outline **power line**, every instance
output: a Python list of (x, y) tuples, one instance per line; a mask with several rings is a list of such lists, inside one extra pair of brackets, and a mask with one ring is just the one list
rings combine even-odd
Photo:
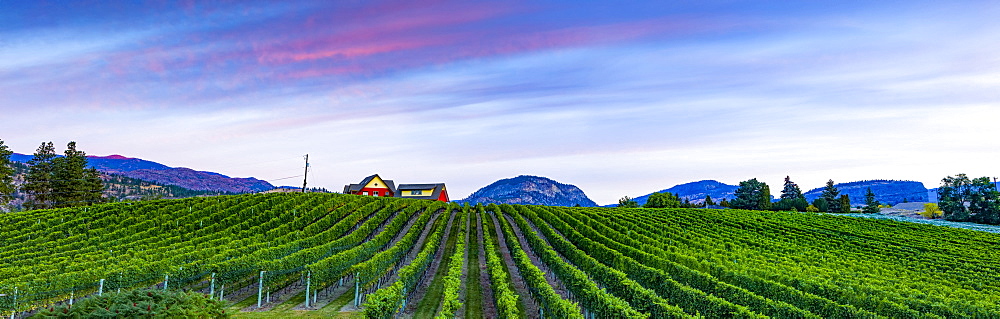
[(266, 179), (264, 180), (269, 182), (272, 181), (276, 181), (288, 179), (300, 177), (302, 177), (305, 175), (297, 175), (293, 176), (287, 177), (275, 179)]

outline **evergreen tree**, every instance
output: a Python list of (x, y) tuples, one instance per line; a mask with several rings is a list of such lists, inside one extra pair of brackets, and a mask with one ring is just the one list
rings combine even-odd
[(54, 197), (54, 207), (66, 207), (90, 205), (102, 201), (103, 184), (99, 172), (91, 168), (87, 168), (87, 162), (86, 153), (76, 149), (76, 142), (69, 142), (63, 157), (53, 159), (54, 169), (53, 189), (57, 192)]
[(54, 195), (53, 186), (54, 165), (52, 160), (56, 158), (55, 150), (52, 142), (43, 142), (36, 151), (32, 159), (28, 162), (29, 168), (22, 188), (28, 197), (24, 205), (27, 209), (41, 209), (53, 207), (53, 197)]
[(731, 207), (731, 205), (729, 201), (725, 198), (723, 198), (719, 203), (718, 205), (722, 207), (726, 207), (727, 208)]
[(646, 203), (641, 207), (646, 208), (673, 208), (682, 207), (682, 203), (677, 195), (667, 192), (661, 193), (654, 193), (650, 195)]
[(816, 208), (821, 208), (821, 211), (828, 212), (841, 212), (842, 210), (840, 199), (840, 195), (839, 190), (835, 187), (834, 183), (831, 178), (827, 183), (821, 195), (821, 196), (826, 202), (827, 209), (822, 209), (818, 204)]
[(876, 200), (875, 195), (872, 191), (870, 187), (868, 187), (865, 196), (865, 202), (866, 206), (863, 208), (863, 212), (872, 214), (879, 213), (881, 208), (878, 206), (882, 205)]
[(849, 213), (851, 212), (851, 208), (850, 199), (848, 194), (842, 194), (839, 199), (839, 202), (841, 210), (838, 212), (845, 213)]
[(779, 198), (783, 199), (787, 199), (791, 200), (793, 199), (804, 198), (801, 189), (796, 184), (791, 181), (789, 176), (786, 176), (784, 183), (784, 187)]
[(773, 208), (777, 210), (785, 210), (806, 211), (806, 209), (809, 204), (807, 200), (806, 200), (797, 184), (793, 183), (787, 175), (784, 182), (784, 187), (781, 193), (779, 202), (775, 203)]
[(736, 197), (731, 203), (732, 207), (741, 209), (756, 210), (767, 210), (771, 208), (771, 196), (768, 185), (765, 183), (757, 181), (755, 178), (747, 181), (740, 182), (739, 187), (735, 192)]
[(706, 195), (704, 202), (705, 207), (712, 206), (716, 205), (716, 204), (712, 199), (710, 195)]
[(626, 208), (637, 208), (639, 207), (638, 203), (631, 198), (627, 196), (625, 196), (619, 200), (619, 203), (617, 207)]
[(13, 194), (16, 190), (13, 182), (14, 170), (10, 161), (10, 156), (13, 154), (5, 144), (3, 140), (0, 140), (0, 206), (6, 206), (13, 198)]

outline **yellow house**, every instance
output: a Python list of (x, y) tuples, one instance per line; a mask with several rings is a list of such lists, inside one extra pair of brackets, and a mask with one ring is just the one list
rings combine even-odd
[(367, 177), (357, 184), (352, 184), (344, 186), (344, 194), (350, 194), (366, 196), (387, 197), (394, 197), (396, 194), (396, 189), (393, 180), (384, 180), (377, 174)]

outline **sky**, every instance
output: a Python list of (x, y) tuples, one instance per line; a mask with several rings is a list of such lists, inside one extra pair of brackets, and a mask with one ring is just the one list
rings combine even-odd
[(732, 184), (755, 177), (778, 191), (785, 175), (807, 190), (831, 180), (839, 182), (874, 179), (916, 180), (933, 189), (947, 175), (1000, 176), (1000, 18), (1000, 3), (993, 1), (438, 1), (144, 1), (0, 1), (0, 138), (16, 152), (30, 154), (46, 140), (61, 146), (72, 140), (91, 156), (116, 154), (239, 177), (256, 177), (280, 185), (301, 185), (304, 153), (310, 155), (309, 185), (335, 190), (375, 173), (399, 183), (446, 182), (452, 199), (459, 199), (499, 179), (523, 175), (543, 176), (580, 187), (599, 204), (612, 204), (623, 196), (639, 196), (688, 182), (710, 179)]

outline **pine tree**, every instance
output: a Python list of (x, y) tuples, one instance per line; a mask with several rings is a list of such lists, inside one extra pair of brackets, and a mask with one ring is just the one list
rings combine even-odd
[(806, 211), (806, 209), (809, 204), (807, 200), (806, 200), (797, 184), (793, 183), (787, 175), (784, 182), (784, 187), (781, 193), (780, 200), (779, 202), (775, 203), (774, 208), (778, 210), (787, 210)]
[(54, 175), (53, 189), (57, 191), (54, 197), (54, 207), (68, 207), (89, 205), (101, 201), (102, 197), (103, 184), (100, 178), (100, 174), (95, 169), (87, 168), (87, 162), (86, 153), (76, 149), (76, 142), (69, 142), (63, 157), (53, 159), (54, 167)]
[(784, 187), (779, 198), (783, 199), (787, 199), (791, 200), (793, 199), (804, 198), (801, 189), (796, 184), (791, 181), (789, 176), (786, 176), (784, 183)]
[(11, 164), (10, 157), (13, 154), (5, 144), (3, 140), (0, 140), (0, 206), (6, 206), (13, 198), (13, 194), (16, 189), (13, 182), (14, 169)]
[(851, 212), (851, 208), (850, 199), (848, 194), (842, 194), (839, 199), (840, 206), (841, 210), (838, 212), (845, 213), (849, 213)]
[[(839, 190), (835, 187), (834, 183), (831, 178), (827, 183), (823, 191), (821, 197), (826, 201), (827, 209), (823, 212), (841, 212), (842, 210), (840, 199), (840, 195)], [(818, 204), (817, 207), (822, 209)]]
[(757, 181), (755, 178), (747, 181), (740, 182), (739, 187), (735, 192), (736, 197), (730, 204), (735, 208), (753, 210), (766, 210), (771, 209), (771, 195), (767, 184)]
[(712, 199), (710, 195), (706, 195), (704, 202), (705, 207), (712, 206), (716, 205), (716, 204)]
[(863, 212), (873, 214), (880, 212), (879, 203), (876, 199), (875, 195), (869, 187), (866, 192), (865, 197), (865, 202), (866, 206), (863, 208)]
[(53, 207), (53, 201), (54, 191), (53, 184), (54, 166), (53, 161), (56, 157), (54, 146), (52, 142), (43, 142), (36, 151), (33, 158), (28, 162), (29, 168), (22, 188), (28, 197), (28, 199), (24, 205), (29, 209), (41, 209)]

